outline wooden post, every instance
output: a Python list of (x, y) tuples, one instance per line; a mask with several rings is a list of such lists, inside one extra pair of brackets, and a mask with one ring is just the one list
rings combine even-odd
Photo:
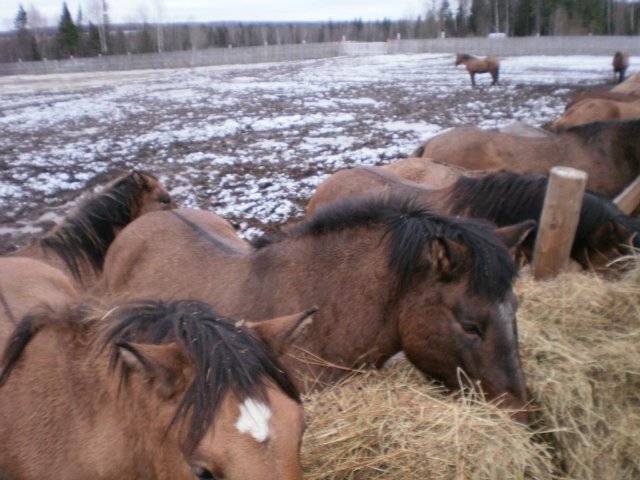
[(582, 203), (588, 175), (582, 171), (567, 167), (555, 167), (551, 169), (536, 241), (533, 258), (534, 278), (539, 279), (551, 278), (567, 267), (579, 220)]
[(623, 213), (630, 215), (640, 204), (640, 176), (626, 187), (614, 200), (614, 202)]

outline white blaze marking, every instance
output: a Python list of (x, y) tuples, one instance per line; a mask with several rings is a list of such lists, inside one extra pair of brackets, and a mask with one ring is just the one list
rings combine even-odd
[(250, 398), (247, 398), (240, 406), (240, 415), (235, 425), (238, 430), (242, 433), (246, 433), (252, 436), (257, 442), (262, 443), (268, 439), (269, 435), (269, 423), (272, 413), (269, 407), (263, 403)]

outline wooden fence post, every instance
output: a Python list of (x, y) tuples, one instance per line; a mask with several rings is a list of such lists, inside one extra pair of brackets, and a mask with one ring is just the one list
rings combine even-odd
[(613, 201), (624, 214), (629, 215), (637, 208), (640, 203), (640, 175), (620, 193)]
[(582, 203), (588, 175), (582, 171), (567, 167), (555, 167), (551, 169), (536, 241), (533, 258), (534, 277), (538, 279), (551, 278), (567, 267), (579, 220)]

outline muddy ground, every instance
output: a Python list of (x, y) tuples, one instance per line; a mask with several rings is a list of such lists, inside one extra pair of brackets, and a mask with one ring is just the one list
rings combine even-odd
[(605, 85), (610, 75), (609, 57), (512, 57), (503, 60), (501, 85), (490, 88), (488, 77), (479, 76), (480, 88), (472, 89), (465, 71), (454, 67), (451, 55), (399, 55), (393, 56), (342, 58), (274, 64), (201, 68), (195, 69), (0, 78), (0, 251), (7, 252), (44, 232), (72, 208), (80, 197), (127, 168), (151, 170), (161, 178), (182, 205), (211, 209), (231, 220), (249, 238), (299, 216), (310, 194), (324, 176), (342, 168), (360, 164), (382, 164), (409, 154), (425, 140), (450, 127), (472, 124), (492, 128), (518, 120), (540, 126), (560, 113), (568, 99), (581, 90)]

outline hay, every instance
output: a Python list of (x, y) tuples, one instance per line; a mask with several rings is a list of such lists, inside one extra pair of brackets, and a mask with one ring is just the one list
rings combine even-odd
[(521, 298), (519, 317), (522, 352), (528, 384), (539, 419), (531, 429), (523, 428), (494, 407), (469, 396), (459, 399), (452, 398), (432, 383), (425, 382), (407, 363), (394, 366), (391, 370), (358, 375), (333, 388), (311, 396), (306, 403), (310, 422), (303, 448), (306, 478), (310, 480), (348, 479), (536, 479), (640, 479), (640, 271), (640, 267), (619, 280), (608, 282), (587, 274), (567, 274), (551, 282), (535, 283), (526, 274), (517, 287)]

